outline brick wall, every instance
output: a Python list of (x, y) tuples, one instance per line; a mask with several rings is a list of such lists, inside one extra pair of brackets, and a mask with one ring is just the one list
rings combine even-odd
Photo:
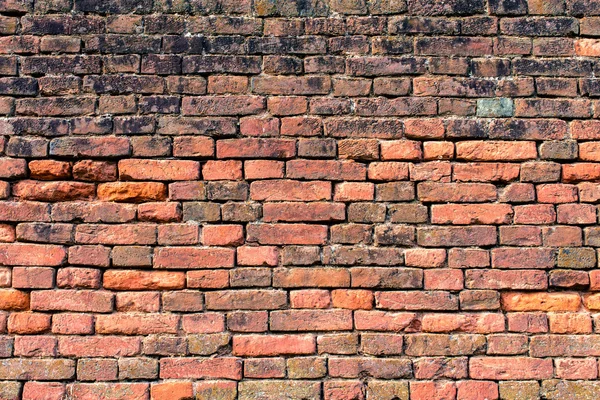
[(0, 399), (78, 399), (169, 400), (188, 399), (459, 400), (600, 399), (597, 359), (600, 353), (600, 286), (596, 250), (600, 245), (597, 211), (600, 193), (600, 79), (600, 1), (589, 0), (0, 0)]

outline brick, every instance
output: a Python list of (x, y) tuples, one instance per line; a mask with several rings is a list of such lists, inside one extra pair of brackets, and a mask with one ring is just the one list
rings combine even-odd
[(270, 225), (264, 224), (255, 224), (247, 226), (247, 240), (253, 242), (257, 242), (261, 244), (324, 244), (327, 234), (327, 227), (320, 225), (292, 224), (274, 224)]
[(506, 205), (432, 205), (431, 212), (432, 223), (439, 224), (505, 224), (510, 222), (512, 213), (512, 208)]
[[(523, 357), (519, 357), (504, 359), (499, 357), (494, 359), (476, 358), (472, 358), (470, 362), (470, 377), (478, 379), (522, 380), (533, 379), (547, 379), (551, 377), (553, 373), (553, 368), (549, 359), (538, 359)], [(508, 361), (508, 365), (503, 362)]]
[(426, 381), (422, 382), (411, 382), (410, 386), (411, 390), (411, 398), (419, 400), (425, 399), (429, 396), (433, 394), (436, 398), (445, 399), (455, 398), (456, 394), (456, 387), (454, 382), (447, 382)]
[(65, 313), (63, 314), (58, 314), (53, 317), (52, 324), (52, 332), (60, 334), (91, 334), (93, 331), (93, 316), (82, 314), (71, 314)]
[(182, 326), (184, 331), (190, 333), (216, 333), (224, 331), (224, 324), (223, 315), (216, 313), (210, 313), (199, 314), (185, 315), (182, 319)]
[(179, 272), (155, 271), (106, 271), (103, 276), (103, 286), (108, 289), (117, 290), (154, 290), (181, 289), (184, 287), (185, 277), (183, 273)]
[(118, 313), (110, 315), (101, 315), (96, 318), (96, 332), (103, 334), (145, 335), (159, 333), (176, 333), (179, 322), (179, 317), (170, 315), (145, 314), (141, 315), (122, 313)]
[(547, 276), (543, 271), (531, 270), (508, 271), (498, 270), (468, 270), (466, 273), (466, 287), (473, 289), (493, 289), (497, 290), (502, 289), (531, 290), (547, 289)]
[(36, 334), (43, 333), (49, 330), (51, 325), (51, 320), (49, 315), (37, 313), (22, 312), (24, 313), (13, 313), (9, 316), (8, 323), (8, 332), (18, 334)]
[(57, 271), (56, 284), (59, 288), (72, 288), (93, 289), (97, 289), (100, 287), (101, 275), (100, 270), (89, 268), (64, 268)]
[(143, 398), (148, 396), (148, 384), (144, 383), (76, 383), (68, 386), (67, 390), (75, 396), (80, 397), (87, 397), (93, 399), (104, 397), (111, 399), (121, 398), (126, 399)]
[(375, 378), (390, 379), (396, 379), (406, 377), (411, 374), (410, 365), (406, 359), (393, 359), (395, 358), (381, 359), (371, 358), (363, 360), (356, 358), (329, 358), (328, 367), (329, 365), (329, 373), (331, 377), (353, 378), (357, 377), (361, 374), (367, 374)]
[(402, 336), (394, 334), (361, 334), (361, 343), (362, 351), (367, 354), (376, 355), (398, 355), (402, 353), (402, 349), (403, 341)]
[[(61, 383), (55, 382), (26, 382), (23, 387), (23, 398), (34, 400), (48, 399), (51, 400), (58, 400), (62, 398), (65, 394), (65, 385)], [(14, 398), (17, 399), (16, 395)], [(17, 386), (18, 389), (18, 383)]]
[(293, 396), (300, 398), (304, 397), (307, 398), (319, 396), (320, 391), (320, 387), (318, 383), (308, 381), (292, 380), (287, 381), (275, 380), (271, 380), (269, 381), (248, 381), (240, 383), (238, 387), (239, 394), (239, 398), (244, 399), (250, 399), (259, 395), (263, 396), (266, 399), (275, 399), (283, 391)]
[(164, 379), (174, 378), (183, 379), (212, 378), (241, 379), (241, 360), (231, 357), (225, 357), (216, 359), (200, 358), (188, 358), (184, 360), (176, 358), (163, 358), (160, 362), (160, 377)]
[(91, 312), (108, 312), (112, 311), (112, 295), (106, 292), (81, 291), (71, 290), (62, 290), (58, 291), (36, 291), (31, 294), (31, 309), (42, 311), (62, 311)]
[(567, 293), (563, 294), (559, 293), (514, 293), (504, 293), (502, 296), (503, 308), (509, 311), (576, 311), (579, 307), (581, 303), (581, 299), (578, 295), (571, 293)]
[(340, 286), (345, 287), (349, 286), (350, 280), (348, 272), (338, 268), (320, 268), (316, 267), (304, 268), (295, 267), (282, 269), (274, 272), (273, 279), (273, 285), (276, 287), (331, 287)]
[(519, 143), (505, 142), (496, 142), (490, 141), (484, 142), (468, 141), (457, 143), (456, 148), (456, 154), (457, 158), (461, 159), (477, 161), (492, 161), (496, 160), (509, 161), (520, 161), (537, 158), (537, 150), (534, 142), (523, 142)]
[(376, 308), (381, 308), (395, 310), (450, 310), (457, 309), (458, 305), (458, 298), (446, 292), (426, 291), (428, 292), (375, 292)]
[(475, 314), (450, 315), (446, 314), (427, 314), (423, 316), (422, 325), (423, 332), (451, 332), (455, 331), (459, 332), (480, 333), (502, 332), (504, 329), (504, 316), (501, 314), (487, 313), (479, 313)]
[(119, 163), (119, 175), (121, 179), (130, 180), (164, 180), (168, 181), (179, 180), (192, 180), (199, 177), (199, 163), (192, 161), (170, 161), (148, 160), (121, 160)]
[(95, 194), (95, 188), (93, 184), (85, 183), (60, 181), (52, 182), (30, 181), (21, 181), (12, 187), (14, 195), (22, 199), (27, 200), (53, 202), (75, 200), (84, 200), (93, 198)]
[(151, 386), (151, 393), (152, 399), (156, 399), (158, 400), (162, 399), (175, 398), (180, 399), (193, 396), (193, 391), (192, 382), (166, 382), (164, 383), (155, 384)]
[(422, 334), (418, 335), (408, 335), (406, 338), (406, 354), (413, 356), (417, 355), (420, 356), (426, 355), (431, 356), (454, 356), (480, 354), (485, 346), (485, 336), (473, 334), (452, 335), (440, 334)]
[(317, 330), (321, 331), (336, 330), (350, 330), (352, 325), (352, 320), (351, 311), (347, 310), (291, 310), (289, 311), (286, 310), (282, 311), (275, 311), (271, 313), (271, 329), (275, 331), (306, 331)]
[(286, 355), (313, 354), (316, 350), (316, 342), (314, 337), (309, 335), (286, 335), (272, 336), (266, 339), (262, 336), (250, 336), (234, 336), (233, 343), (233, 354), (240, 356), (265, 356)]
[(157, 268), (175, 269), (180, 268), (224, 268), (233, 267), (233, 263), (234, 251), (229, 249), (209, 248), (195, 248), (165, 247), (158, 250), (153, 259), (154, 266)]

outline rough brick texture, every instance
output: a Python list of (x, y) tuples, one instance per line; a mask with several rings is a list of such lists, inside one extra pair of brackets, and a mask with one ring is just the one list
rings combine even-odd
[(600, 0), (0, 0), (0, 399), (243, 400), (569, 400), (599, 399), (600, 295), (598, 205), (600, 201), (600, 25)]

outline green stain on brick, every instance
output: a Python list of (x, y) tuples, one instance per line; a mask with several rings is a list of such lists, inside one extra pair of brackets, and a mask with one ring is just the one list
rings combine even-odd
[(512, 117), (514, 113), (514, 104), (512, 99), (506, 98), (495, 98), (491, 99), (479, 99), (477, 102), (477, 116), (482, 117)]

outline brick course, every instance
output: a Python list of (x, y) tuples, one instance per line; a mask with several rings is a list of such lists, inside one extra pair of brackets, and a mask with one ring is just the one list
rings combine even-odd
[(600, 1), (589, 0), (0, 0), (0, 399), (226, 400), (231, 399), (411, 400), (556, 400), (600, 398), (598, 375), (600, 343), (597, 204), (600, 200), (600, 105)]

